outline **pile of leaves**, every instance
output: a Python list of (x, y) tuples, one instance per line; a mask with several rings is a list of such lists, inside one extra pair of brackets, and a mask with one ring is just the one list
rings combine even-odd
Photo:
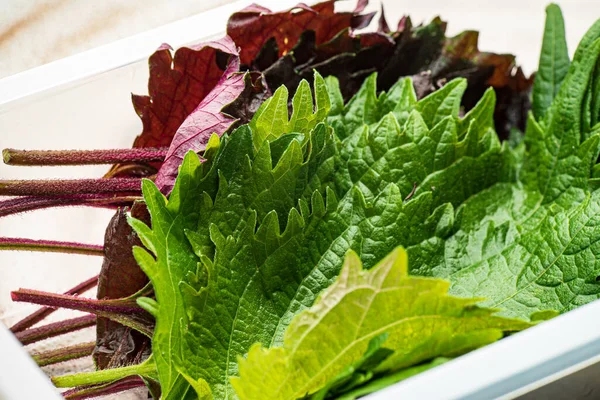
[[(75, 182), (17, 182), (1, 186), (6, 194), (27, 195), (4, 204), (5, 213), (46, 206), (82, 204), (129, 205), (132, 212), (118, 211), (109, 226), (103, 248), (73, 243), (3, 239), (4, 247), (103, 254), (101, 275), (61, 296), (26, 289), (13, 292), (13, 299), (47, 306), (12, 328), (20, 338), (47, 337), (96, 323), (98, 338), (93, 350), (99, 371), (52, 378), (58, 387), (73, 387), (64, 397), (77, 398), (114, 392), (146, 384), (155, 398), (357, 398), (600, 297), (598, 243), (600, 123), (600, 21), (589, 30), (570, 61), (559, 7), (549, 5), (539, 68), (529, 104), (531, 83), (514, 64), (514, 56), (478, 52), (474, 31), (446, 39), (441, 19), (416, 28), (404, 17), (392, 33), (382, 14), (377, 32), (353, 34), (372, 20), (361, 1), (353, 13), (334, 13), (332, 1), (275, 13), (254, 5), (231, 16), (226, 39), (172, 51), (164, 45), (150, 59), (149, 96), (132, 97), (144, 126), (131, 151), (34, 153), (7, 151), (4, 159), (13, 163), (92, 160), (115, 164), (105, 178), (77, 184), (82, 192), (68, 194)], [(29, 328), (60, 306), (95, 314), (41, 328)], [(36, 356), (43, 363), (89, 354), (89, 346)], [(75, 296), (97, 283), (98, 301)], [(503, 142), (510, 130), (526, 132)]]

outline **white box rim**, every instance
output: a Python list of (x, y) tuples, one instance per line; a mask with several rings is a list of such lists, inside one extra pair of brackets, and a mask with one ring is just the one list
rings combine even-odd
[(0, 323), (0, 347), (2, 350), (2, 356), (0, 356), (0, 398), (5, 399), (40, 399), (57, 400), (62, 399), (52, 384), (50, 380), (30, 357), (25, 351), (20, 343), (4, 325)]
[[(593, 302), (554, 319), (473, 352), (368, 396), (368, 399), (422, 398), (455, 399), (512, 398), (545, 384), (586, 366), (600, 357), (600, 332), (600, 321), (597, 317), (600, 313), (600, 302)], [(53, 92), (81, 84), (103, 73), (144, 59), (156, 49), (160, 43), (167, 42), (175, 48), (189, 43), (205, 40), (224, 34), (225, 23), (230, 14), (252, 3), (252, 1), (240, 0), (109, 44), (4, 78), (0, 80), (0, 113), (8, 112), (22, 102), (30, 101)], [(5, 384), (16, 385), (19, 376), (32, 376), (27, 385), (33, 390), (38, 389), (49, 398), (60, 398), (36, 365), (26, 354), (25, 350), (4, 327), (0, 327), (0, 340), (4, 354), (15, 354), (15, 358), (9, 357), (0, 357), (0, 390), (12, 389)], [(297, 4), (297, 0), (261, 0), (260, 4), (271, 9), (285, 9)], [(198, 26), (202, 26), (205, 34), (201, 39), (196, 35)], [(10, 366), (1, 361), (11, 359)]]
[(382, 390), (365, 398), (370, 400), (395, 399), (460, 399), (469, 400), (502, 398), (507, 399), (514, 398), (583, 368), (598, 360), (600, 353), (600, 301), (594, 301), (562, 315), (460, 357), (456, 359)]

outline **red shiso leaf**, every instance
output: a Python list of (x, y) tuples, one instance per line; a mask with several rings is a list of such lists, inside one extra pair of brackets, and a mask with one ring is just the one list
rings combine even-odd
[(186, 153), (191, 150), (198, 152), (203, 151), (210, 137), (214, 132), (221, 136), (238, 120), (221, 112), (224, 107), (237, 99), (244, 90), (246, 81), (243, 73), (239, 73), (239, 58), (231, 56), (227, 69), (213, 90), (208, 94), (185, 120), (177, 130), (163, 164), (157, 175), (155, 182), (159, 189), (164, 193), (169, 193), (173, 186), (180, 166)]
[(143, 122), (143, 132), (136, 138), (133, 147), (168, 147), (176, 131), (185, 119), (217, 84), (223, 75), (223, 68), (219, 68), (217, 61), (219, 51), (226, 54), (238, 56), (235, 43), (230, 38), (226, 37), (220, 40), (202, 43), (188, 47), (183, 47), (177, 50), (173, 57), (170, 46), (164, 44), (150, 57), (149, 62), (150, 71), (149, 86), (149, 96), (132, 96), (134, 107)]
[(255, 58), (265, 43), (271, 38), (275, 38), (280, 56), (284, 55), (293, 48), (304, 31), (311, 30), (315, 31), (317, 45), (328, 41), (341, 31), (348, 28), (359, 29), (369, 24), (375, 14), (359, 14), (366, 5), (368, 1), (359, 1), (355, 12), (347, 12), (335, 13), (334, 8), (335, 1), (331, 0), (309, 7), (304, 4), (300, 4), (288, 10), (274, 13), (265, 8), (253, 5), (231, 15), (227, 25), (227, 34), (237, 43), (241, 45), (240, 59), (242, 64), (249, 65)]
[[(173, 54), (170, 45), (164, 44), (149, 58), (149, 65), (150, 73), (147, 96), (132, 95), (132, 102), (135, 110), (142, 121), (143, 127), (142, 133), (135, 139), (133, 147), (150, 147), (154, 148), (169, 147), (176, 131), (190, 113), (196, 109), (201, 101), (210, 93), (220, 80), (227, 65), (229, 57), (238, 55), (236, 44), (228, 36), (222, 39), (180, 48)], [(119, 164), (113, 167), (107, 176), (129, 176), (128, 170), (122, 173), (112, 173), (125, 165)], [(162, 162), (153, 162), (152, 167), (156, 169), (160, 168)]]
[(381, 14), (378, 23), (378, 32), (386, 34), (390, 33), (391, 31), (385, 17), (385, 13), (383, 4), (381, 4)]
[[(105, 234), (104, 249), (104, 259), (99, 278), (97, 296), (98, 300), (126, 298), (134, 294), (146, 286), (148, 279), (135, 260), (132, 250), (134, 246), (143, 246), (137, 235), (127, 221), (127, 214), (123, 209), (119, 209), (110, 221)], [(132, 364), (137, 358), (145, 358), (142, 354), (150, 349), (150, 339), (142, 334), (107, 318), (98, 317), (96, 331), (96, 348), (93, 355), (96, 365), (100, 370), (112, 366)], [(131, 212), (132, 217), (141, 220), (150, 226), (150, 216), (144, 203), (138, 202), (133, 205)]]
[(366, 8), (368, 4), (368, 0), (358, 0), (357, 3), (357, 4), (354, 10), (354, 13), (361, 13)]

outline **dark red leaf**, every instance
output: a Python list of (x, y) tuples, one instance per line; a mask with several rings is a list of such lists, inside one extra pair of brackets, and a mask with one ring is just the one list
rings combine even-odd
[(385, 16), (384, 7), (382, 3), (381, 6), (381, 14), (378, 23), (378, 32), (383, 33), (390, 33), (390, 29), (386, 20)]
[[(163, 44), (149, 59), (150, 76), (148, 86), (149, 96), (132, 95), (133, 107), (143, 122), (143, 131), (134, 141), (133, 147), (150, 147), (154, 148), (169, 147), (176, 131), (187, 117), (216, 85), (223, 75), (229, 56), (237, 56), (237, 49), (235, 44), (229, 37), (223, 39), (180, 48), (173, 54), (170, 46)], [(123, 168), (124, 163), (114, 166), (108, 175), (112, 177), (119, 176), (130, 176), (132, 172), (127, 169), (119, 174), (115, 173), (116, 169)], [(155, 172), (162, 163), (156, 162), (151, 164)]]
[[(139, 291), (148, 283), (148, 279), (137, 263), (132, 252), (133, 246), (142, 246), (141, 242), (127, 221), (127, 213), (120, 208), (110, 221), (105, 234), (104, 250), (105, 254), (99, 278), (97, 295), (98, 299), (117, 299), (129, 297)], [(97, 336), (94, 354), (94, 359), (98, 368), (103, 369), (113, 366), (128, 365), (149, 355), (150, 345), (150, 339), (144, 335), (109, 319), (98, 317), (96, 327)], [(145, 205), (141, 203), (135, 203), (131, 212), (134, 217), (150, 225), (150, 218)]]
[(480, 52), (477, 46), (477, 33), (469, 31), (452, 38), (445, 38), (446, 23), (438, 18), (423, 26), (413, 27), (410, 18), (404, 16), (399, 23), (399, 31), (389, 34), (383, 32), (389, 29), (382, 13), (378, 32), (355, 35), (347, 28), (327, 42), (318, 45), (314, 31), (308, 30), (303, 32), (293, 48), (284, 56), (277, 58), (278, 51), (275, 39), (268, 41), (252, 64), (254, 68), (262, 70), (269, 87), (274, 88), (284, 85), (293, 93), (302, 78), (310, 80), (314, 69), (324, 76), (332, 75), (337, 77), (345, 100), (349, 100), (360, 87), (367, 76), (378, 71), (378, 90), (387, 90), (402, 76), (412, 76), (419, 98), (427, 95), (451, 79), (457, 77), (466, 77), (469, 85), (463, 100), (465, 110), (472, 108), (490, 85), (496, 90), (497, 102), (495, 113), (496, 128), (502, 138), (507, 138), (511, 127), (523, 129), (529, 107), (528, 95), (531, 87), (531, 80), (518, 73), (514, 56)]
[(295, 48), (263, 71), (268, 86), (274, 88), (284, 85), (293, 93), (302, 79), (312, 80), (313, 69), (325, 76), (333, 75), (339, 79), (344, 97), (347, 101), (360, 87), (366, 77), (373, 72), (380, 70), (393, 50), (394, 42), (390, 37), (377, 33), (368, 33), (363, 35), (353, 36), (347, 28), (328, 42), (316, 46), (315, 34), (311, 31), (305, 31), (302, 35)]
[(170, 46), (163, 44), (149, 59), (150, 74), (149, 83), (149, 96), (132, 95), (133, 106), (143, 122), (143, 132), (135, 139), (133, 147), (169, 147), (174, 134), (184, 120), (216, 85), (222, 77), (224, 68), (218, 66), (217, 59), (219, 52), (231, 55), (237, 55), (236, 45), (230, 38), (226, 37), (220, 40), (202, 43), (178, 49), (173, 57)]
[(253, 5), (231, 15), (227, 25), (227, 34), (241, 47), (240, 58), (242, 64), (250, 65), (268, 40), (274, 37), (280, 57), (292, 49), (304, 31), (309, 30), (314, 31), (317, 45), (329, 40), (342, 30), (350, 28), (358, 29), (368, 25), (374, 14), (365, 15), (357, 14), (362, 11), (361, 4), (366, 5), (367, 1), (359, 1), (356, 12), (334, 13), (334, 0), (316, 4), (311, 7), (301, 4), (288, 10), (274, 13), (264, 8)]
[(258, 72), (250, 72), (244, 75), (245, 82), (244, 89), (240, 95), (231, 103), (225, 106), (221, 112), (230, 116), (237, 120), (237, 124), (249, 122), (263, 102), (271, 95), (271, 93), (266, 86), (262, 74)]
[(224, 107), (237, 99), (244, 90), (246, 81), (243, 73), (239, 73), (239, 58), (231, 57), (227, 69), (215, 87), (200, 103), (193, 112), (189, 115), (176, 132), (164, 162), (157, 175), (155, 183), (163, 193), (168, 193), (172, 188), (180, 166), (186, 153), (191, 150), (199, 152), (204, 149), (210, 137), (214, 133), (221, 135), (231, 128), (237, 119), (221, 112)]
[(368, 4), (368, 0), (358, 0), (357, 3), (357, 4), (354, 10), (354, 13), (360, 13), (364, 11)]
[(494, 116), (496, 129), (501, 138), (507, 139), (511, 128), (517, 128), (524, 132), (527, 117), (527, 113), (530, 108), (529, 94), (533, 83), (533, 76), (527, 78), (516, 65), (514, 56), (510, 54), (498, 54), (486, 52), (480, 52), (478, 48), (478, 32), (472, 31), (466, 31), (452, 38), (446, 39), (443, 52), (440, 60), (455, 70), (454, 75), (467, 77), (468, 81), (468, 87), (463, 100), (464, 105), (468, 109), (474, 106), (487, 88), (491, 86), (495, 89), (497, 99)]
[(401, 17), (401, 18), (398, 23), (397, 28), (397, 32), (403, 32), (413, 26), (412, 25), (410, 18), (410, 17), (405, 15), (406, 16)]
[(371, 12), (373, 13), (363, 14), (358, 14), (354, 15), (351, 19), (350, 28), (355, 29), (360, 29), (365, 28), (369, 25), (376, 13), (377, 12)]

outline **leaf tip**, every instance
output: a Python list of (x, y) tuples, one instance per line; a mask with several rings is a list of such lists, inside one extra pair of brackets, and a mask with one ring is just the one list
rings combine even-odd
[(2, 154), (2, 156), (4, 164), (10, 164), (11, 156), (11, 154), (10, 149), (3, 149)]

